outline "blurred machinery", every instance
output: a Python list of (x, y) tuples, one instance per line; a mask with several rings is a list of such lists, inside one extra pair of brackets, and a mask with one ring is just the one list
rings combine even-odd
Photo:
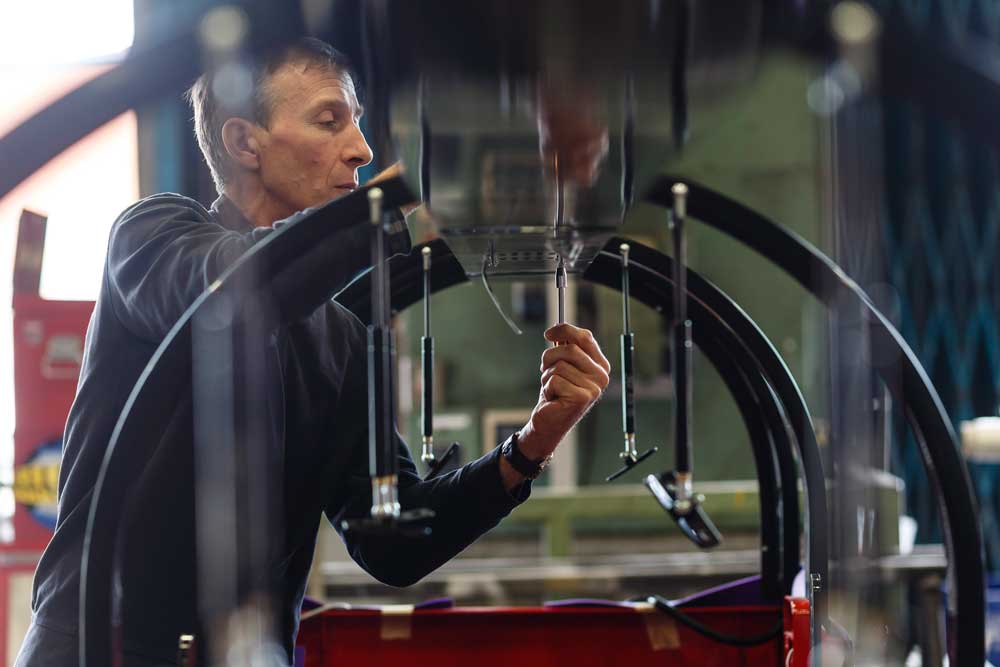
[[(420, 196), (440, 238), (390, 261), (373, 233), (373, 269), (336, 297), (370, 326), (372, 513), (350, 520), (346, 529), (425, 535), (426, 512), (399, 506), (390, 437), (394, 407), (391, 315), (433, 294), (474, 278), (491, 298), (491, 280), (532, 276), (554, 281), (561, 302), (568, 281), (586, 281), (620, 290), (624, 296), (620, 365), (624, 473), (643, 465), (650, 502), (667, 512), (693, 544), (708, 549), (722, 540), (695, 483), (690, 403), (692, 345), (698, 346), (720, 374), (739, 409), (753, 449), (760, 513), (759, 577), (738, 587), (739, 596), (714, 595), (706, 605), (671, 603), (652, 593), (624, 607), (585, 602), (556, 609), (473, 611), (395, 609), (315, 612), (302, 626), (303, 664), (330, 664), (361, 645), (366, 655), (465, 656), (461, 637), (485, 625), (550, 627), (556, 633), (586, 631), (622, 659), (624, 645), (640, 653), (670, 651), (677, 664), (703, 664), (715, 645), (727, 645), (724, 664), (845, 664), (866, 618), (865, 587), (880, 577), (899, 540), (884, 539), (883, 522), (898, 520), (879, 512), (880, 470), (854, 455), (878, 447), (867, 430), (843, 435), (852, 441), (824, 456), (805, 400), (784, 361), (756, 323), (720, 289), (685, 265), (685, 227), (692, 219), (728, 235), (773, 263), (827, 308), (855, 313), (863, 324), (859, 358), (871, 347), (894, 350), (894, 365), (871, 367), (910, 426), (941, 505), (948, 570), (946, 650), (953, 665), (980, 667), (984, 658), (984, 565), (975, 502), (950, 420), (928, 378), (903, 339), (854, 281), (818, 250), (769, 218), (690, 178), (660, 174), (660, 155), (682, 149), (690, 132), (688, 97), (692, 88), (723, 87), (748, 74), (744, 62), (763, 48), (793, 48), (829, 67), (828, 81), (852, 95), (897, 95), (958, 119), (996, 145), (1000, 138), (981, 106), (965, 109), (912, 75), (912, 57), (940, 76), (955, 98), (1000, 96), (997, 84), (969, 53), (923, 40), (862, 3), (752, 3), (632, 1), (610, 11), (605, 3), (550, 0), (529, 6), (504, 0), (474, 3), (374, 0), (289, 7), (265, 2), (237, 3), (209, 11), (242, 25), (240, 37), (223, 45), (199, 39), (198, 23), (187, 22), (135, 52), (122, 66), (71, 94), (0, 140), (0, 150), (24, 154), (23, 167), (4, 170), (0, 193), (6, 192), (62, 148), (107, 117), (191, 79), (204, 64), (221, 68), (308, 32), (355, 48), (368, 92), (371, 142), (380, 161), (403, 160), (408, 175), (334, 201), (264, 241), (237, 264), (231, 275), (191, 308), (160, 347), (121, 418), (103, 467), (135, 479), (149, 458), (138, 434), (153, 427), (143, 408), (171, 391), (191, 363), (191, 323), (222, 299), (251, 299), (238, 280), (247, 274), (276, 290), (286, 307), (308, 313), (321, 291), (290, 288), (324, 279), (308, 258), (330, 222), (387, 225), (388, 212)], [(670, 323), (675, 409), (675, 460), (653, 455), (654, 436), (635, 432), (631, 354), (643, 341), (629, 319), (629, 299), (651, 306)], [(108, 664), (112, 651), (112, 563), (100, 558), (116, 540), (128, 488), (95, 488), (80, 610), (86, 665)], [(625, 236), (625, 218), (640, 201), (655, 207), (673, 237), (672, 258)], [(537, 641), (538, 664), (554, 664), (575, 650), (570, 635), (564, 653)], [(433, 413), (424, 407), (424, 460), (434, 464)], [(433, 378), (433, 343), (425, 326), (425, 377)], [(855, 621), (846, 631), (836, 620), (834, 595)], [(473, 173), (453, 168), (461, 154), (477, 155)], [(336, 650), (324, 638), (325, 627), (347, 638)], [(240, 615), (224, 601), (213, 601), (217, 613)], [(861, 641), (858, 652), (880, 650)]]

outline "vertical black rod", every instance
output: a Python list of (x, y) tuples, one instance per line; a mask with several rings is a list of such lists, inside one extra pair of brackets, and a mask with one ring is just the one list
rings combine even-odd
[(687, 189), (683, 183), (676, 183), (674, 187), (674, 207), (671, 213), (671, 222), (675, 259), (674, 293), (675, 301), (675, 315), (672, 334), (674, 365), (675, 399), (675, 436), (676, 472), (680, 474), (692, 472), (693, 461), (690, 427), (693, 420), (692, 403), (692, 347), (691, 324), (687, 316), (686, 249), (684, 230), (686, 211), (685, 201)]
[(621, 369), (623, 430), (625, 442), (624, 452), (622, 458), (632, 460), (636, 459), (635, 442), (635, 419), (634, 374), (633, 360), (634, 352), (634, 337), (630, 330), (629, 244), (622, 243), (620, 247), (622, 266), (623, 330), (621, 337)]
[(431, 332), (430, 306), (431, 290), (430, 278), (431, 252), (430, 247), (424, 247), (422, 251), (423, 273), (423, 314), (424, 334), (421, 340), (422, 346), (422, 426), (423, 446), (421, 458), (426, 464), (434, 461), (433, 448), (433, 386), (434, 344)]
[(395, 410), (392, 361), (393, 349), (391, 326), (389, 270), (386, 258), (382, 203), (383, 194), (380, 188), (374, 187), (368, 193), (372, 239), (371, 243), (372, 261), (372, 323), (368, 328), (368, 398), (369, 420), (369, 468), (372, 481), (372, 516), (381, 519), (397, 518), (399, 514), (397, 483), (398, 461), (396, 456), (394, 432)]

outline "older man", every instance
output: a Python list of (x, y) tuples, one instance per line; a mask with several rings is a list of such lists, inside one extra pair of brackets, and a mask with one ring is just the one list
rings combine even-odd
[[(258, 66), (250, 110), (240, 116), (228, 111), (205, 76), (190, 91), (198, 140), (221, 195), (209, 210), (176, 193), (150, 196), (127, 209), (112, 227), (102, 287), (91, 323), (77, 397), (68, 419), (56, 532), (37, 569), (33, 601), (34, 619), (17, 664), (21, 667), (76, 665), (80, 558), (88, 508), (100, 463), (127, 395), (160, 342), (195, 298), (244, 252), (297, 212), (346, 194), (358, 187), (358, 170), (374, 157), (358, 125), (363, 112), (348, 65), (341, 55), (323, 42), (304, 39)], [(281, 324), (261, 355), (274, 355), (279, 405), (265, 415), (284, 470), (282, 528), (272, 541), (270, 569), (280, 626), (276, 631), (290, 656), (321, 513), (331, 518), (364, 514), (369, 504), (364, 327), (349, 311), (329, 300), (305, 318)], [(542, 354), (541, 389), (531, 418), (511, 441), (456, 471), (430, 481), (421, 481), (404, 443), (400, 443), (400, 497), (403, 507), (429, 507), (436, 511), (431, 539), (406, 543), (405, 553), (391, 538), (344, 534), (351, 556), (377, 579), (395, 585), (410, 585), (461, 551), (528, 497), (530, 478), (607, 387), (609, 365), (589, 331), (562, 324), (545, 332), (549, 341), (561, 343)], [(192, 446), (192, 389), (164, 404), (169, 426), (163, 433), (150, 433), (172, 457), (151, 462), (146, 477), (138, 480), (121, 563), (122, 648), (126, 665), (171, 664), (180, 634), (199, 631)], [(346, 268), (368, 255), (363, 235), (354, 235), (338, 249)], [(397, 252), (410, 250), (405, 229), (389, 241)]]

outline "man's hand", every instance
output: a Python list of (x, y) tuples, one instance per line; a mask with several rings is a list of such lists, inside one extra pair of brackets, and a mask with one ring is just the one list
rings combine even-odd
[[(541, 386), (538, 401), (527, 424), (519, 433), (518, 448), (528, 459), (539, 460), (551, 455), (561, 440), (600, 398), (609, 383), (610, 364), (602, 352), (591, 331), (566, 324), (560, 324), (545, 331), (546, 339), (557, 344), (542, 354), (541, 365)], [(501, 473), (508, 490), (523, 482), (523, 477), (510, 466), (505, 459), (501, 459)]]

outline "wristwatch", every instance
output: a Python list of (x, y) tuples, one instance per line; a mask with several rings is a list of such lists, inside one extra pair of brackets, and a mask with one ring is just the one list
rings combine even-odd
[(525, 456), (518, 448), (518, 437), (519, 433), (515, 432), (502, 444), (501, 454), (516, 471), (528, 479), (533, 480), (540, 476), (543, 471), (548, 467), (552, 459), (552, 454), (540, 460), (532, 460)]

